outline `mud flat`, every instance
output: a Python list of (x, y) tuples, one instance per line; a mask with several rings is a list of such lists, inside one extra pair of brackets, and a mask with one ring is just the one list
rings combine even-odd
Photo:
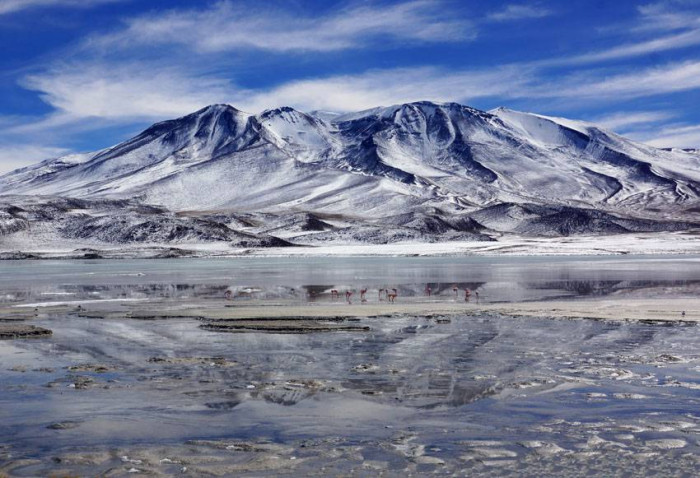
[(543, 317), (567, 319), (591, 319), (598, 320), (638, 322), (700, 323), (700, 299), (690, 298), (662, 298), (654, 299), (620, 298), (622, 299), (549, 301), (515, 302), (491, 304), (479, 303), (424, 301), (419, 300), (405, 303), (361, 305), (342, 309), (326, 306), (293, 306), (283, 309), (277, 307), (251, 306), (228, 308), (221, 312), (221, 316), (232, 319), (237, 318), (259, 318), (282, 317), (285, 313), (297, 316), (318, 318), (331, 317), (376, 317), (394, 315), (420, 315), (427, 316), (450, 315), (478, 315), (486, 313), (495, 313), (515, 317)]
[[(423, 315), (435, 313), (463, 313), (470, 308), (463, 303), (455, 303), (450, 300), (429, 302), (418, 299), (413, 299), (403, 303), (393, 303), (380, 302), (361, 304), (329, 303), (321, 302), (301, 304), (297, 301), (249, 301), (238, 304), (226, 304), (223, 300), (215, 304), (208, 302), (183, 302), (177, 307), (164, 304), (162, 308), (145, 310), (137, 309), (124, 313), (124, 317), (135, 319), (149, 320), (183, 318), (195, 318), (206, 321), (221, 320), (263, 320), (267, 319), (292, 320), (308, 319), (342, 321), (351, 318), (384, 316), (398, 314), (406, 314)], [(92, 310), (86, 313), (96, 317), (100, 316), (100, 312)], [(110, 314), (106, 310), (103, 314)]]
[(250, 329), (271, 330), (276, 326), (290, 326), (295, 322), (302, 328), (309, 327), (318, 321), (339, 322), (360, 318), (378, 318), (400, 315), (423, 316), (480, 315), (486, 313), (495, 313), (513, 317), (540, 317), (570, 319), (586, 319), (631, 322), (700, 323), (700, 299), (687, 297), (655, 298), (650, 299), (622, 297), (620, 298), (553, 300), (493, 303), (445, 299), (408, 298), (394, 303), (382, 302), (373, 302), (362, 304), (326, 303), (310, 303), (300, 304), (296, 301), (250, 301), (239, 304), (228, 304), (223, 301), (185, 301), (158, 305), (128, 303), (114, 304), (123, 310), (102, 307), (98, 309), (82, 309), (78, 314), (86, 318), (156, 320), (192, 318), (204, 321), (203, 328), (217, 329), (216, 324), (221, 321), (221, 330), (238, 321), (248, 323)]
[(18, 323), (24, 321), (33, 319), (38, 316), (38, 310), (30, 308), (2, 307), (0, 307), (0, 324), (7, 323)]
[(393, 303), (386, 301), (348, 304), (340, 302), (309, 302), (300, 304), (298, 300), (255, 300), (232, 303), (221, 300), (135, 301), (92, 303), (86, 302), (85, 306), (76, 305), (26, 306), (41, 312), (23, 311), (24, 305), (0, 309), (9, 322), (14, 323), (32, 318), (39, 314), (74, 313), (86, 319), (111, 319), (156, 320), (195, 319), (203, 322), (202, 328), (213, 330), (235, 329), (266, 330), (294, 330), (293, 324), (297, 324), (298, 332), (316, 326), (318, 330), (354, 330), (353, 326), (333, 325), (328, 322), (341, 322), (361, 318), (378, 318), (402, 315), (423, 316), (480, 315), (486, 313), (495, 313), (513, 317), (540, 317), (570, 319), (587, 319), (631, 322), (700, 323), (700, 298), (686, 297), (660, 297), (654, 298), (622, 297), (618, 298), (521, 301), (496, 303), (456, 300), (448, 298), (429, 299), (417, 297), (408, 297)]
[(690, 323), (695, 324), (700, 322), (700, 299), (678, 297), (648, 299), (630, 298), (591, 300), (543, 301), (481, 305), (477, 305), (478, 312), (494, 312), (511, 316), (528, 316), (562, 318), (576, 318), (615, 321), (674, 323)]
[(31, 325), (17, 324), (0, 324), (0, 339), (13, 339), (36, 338), (47, 337), (52, 335), (52, 331), (48, 329)]
[(207, 322), (200, 325), (200, 328), (211, 331), (235, 333), (258, 332), (282, 333), (289, 334), (344, 331), (347, 332), (362, 332), (371, 330), (369, 326), (363, 326), (333, 323), (316, 320), (309, 320), (290, 319), (286, 320), (239, 320), (211, 322)]

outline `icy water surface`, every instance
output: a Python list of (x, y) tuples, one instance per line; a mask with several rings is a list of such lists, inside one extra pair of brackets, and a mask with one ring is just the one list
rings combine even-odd
[[(85, 317), (76, 312), (46, 312), (30, 322), (55, 331), (49, 339), (0, 341), (0, 476), (140, 475), (222, 476), (301, 475), (399, 476), (429, 474), (503, 476), (585, 476), (592, 473), (627, 476), (694, 476), (698, 465), (700, 430), (700, 327), (684, 325), (658, 325), (490, 316), (413, 317), (403, 315), (359, 318), (370, 331), (299, 334), (228, 334), (202, 330), (196, 320), (185, 318), (154, 321)], [(481, 292), (482, 300), (497, 301), (590, 295), (677, 296), (694, 294), (700, 275), (700, 263), (694, 260), (612, 259), (535, 259), (375, 258), (371, 259), (41, 262), (0, 263), (2, 295), (5, 304), (101, 300), (116, 298), (219, 301), (227, 288), (265, 300), (327, 301), (326, 289), (396, 287), (405, 295), (424, 296), (427, 283), (440, 300), (451, 300), (453, 283)]]
[(121, 298), (142, 299), (165, 298), (220, 298), (228, 288), (242, 296), (251, 290), (259, 297), (298, 297), (300, 301), (315, 300), (317, 295), (332, 288), (358, 291), (363, 288), (397, 288), (402, 296), (423, 296), (428, 286), (432, 294), (450, 296), (454, 286), (480, 291), (482, 299), (494, 302), (618, 294), (634, 291), (694, 293), (700, 285), (700, 258), (647, 257), (643, 258), (609, 257), (464, 257), (459, 257), (276, 258), (55, 261), (0, 261), (0, 304), (55, 301), (77, 301)]

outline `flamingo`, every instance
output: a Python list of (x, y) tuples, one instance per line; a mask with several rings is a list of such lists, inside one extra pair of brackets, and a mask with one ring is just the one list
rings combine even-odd
[(334, 299), (338, 299), (339, 295), (339, 294), (337, 289), (333, 289), (329, 292), (331, 292), (331, 298)]
[(456, 298), (458, 295), (458, 289), (457, 285), (453, 285), (453, 291), (455, 295)]
[(382, 294), (385, 290), (384, 288), (380, 288), (378, 291), (378, 300), (380, 301), (384, 300), (382, 298)]
[(465, 301), (467, 301), (468, 303), (471, 293), (471, 292), (468, 288), (466, 289), (465, 290)]
[(393, 288), (391, 294), (387, 292), (387, 296), (390, 302), (393, 304), (398, 294), (397, 293), (397, 289)]
[(360, 294), (361, 300), (362, 302), (366, 302), (366, 298), (365, 295), (367, 291), (367, 288), (365, 288), (360, 290)]
[(345, 295), (346, 295), (346, 299), (349, 305), (350, 303), (351, 305), (351, 297), (353, 294), (353, 292), (348, 290)]
[(431, 295), (432, 290), (430, 286), (426, 286), (426, 292), (429, 298)]

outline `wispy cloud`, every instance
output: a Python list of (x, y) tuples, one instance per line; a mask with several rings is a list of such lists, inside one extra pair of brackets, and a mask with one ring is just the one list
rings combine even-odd
[(504, 96), (522, 87), (530, 78), (528, 70), (520, 67), (499, 67), (487, 70), (448, 71), (438, 68), (424, 67), (369, 71), (361, 74), (330, 77), (295, 81), (264, 91), (259, 91), (247, 100), (243, 99), (251, 110), (255, 111), (282, 104), (288, 104), (304, 110), (321, 109), (339, 111), (351, 111), (383, 105), (429, 99), (439, 101), (455, 101), (468, 102), (480, 98)]
[(487, 16), (488, 20), (499, 22), (512, 21), (524, 19), (531, 19), (547, 17), (551, 15), (553, 11), (535, 4), (511, 4), (498, 11), (492, 13)]
[(61, 156), (66, 154), (70, 151), (61, 147), (40, 146), (33, 144), (4, 144), (0, 143), (0, 174), (32, 164), (44, 159)]
[(541, 62), (542, 65), (552, 64), (555, 65), (569, 65), (593, 63), (598, 63), (611, 60), (636, 57), (693, 46), (700, 45), (700, 28), (679, 33), (633, 43), (629, 43), (605, 50), (571, 57), (548, 60)]
[(700, 4), (695, 0), (667, 0), (641, 5), (637, 9), (643, 20), (632, 28), (633, 31), (641, 32), (650, 31), (670, 31), (682, 29), (690, 27), (697, 27), (700, 23), (700, 19), (697, 14), (697, 9)]
[(630, 112), (621, 112), (603, 116), (592, 119), (591, 122), (610, 130), (621, 131), (633, 126), (638, 127), (641, 125), (652, 125), (672, 119), (676, 115), (666, 111), (634, 111)]
[(673, 125), (664, 128), (630, 133), (630, 137), (646, 143), (652, 146), (668, 148), (700, 148), (700, 125)]
[(679, 92), (700, 89), (700, 61), (690, 61), (667, 64), (645, 69), (630, 70), (629, 72), (605, 77), (605, 71), (595, 71), (574, 74), (559, 80), (550, 81), (527, 91), (527, 95), (546, 97), (601, 101), (613, 99), (617, 101)]
[(569, 66), (600, 63), (615, 60), (627, 59), (686, 48), (700, 45), (700, 2), (693, 0), (686, 1), (676, 0), (644, 5), (637, 7), (638, 15), (629, 22), (609, 27), (603, 30), (608, 34), (618, 37), (617, 46), (575, 55), (545, 59), (538, 62), (539, 66)]
[(477, 34), (472, 22), (450, 16), (448, 7), (441, 1), (413, 0), (389, 5), (360, 4), (323, 16), (299, 16), (283, 10), (252, 10), (228, 1), (222, 1), (204, 9), (188, 10), (175, 10), (128, 19), (125, 28), (111, 34), (92, 38), (87, 45), (93, 48), (133, 47), (139, 45), (179, 45), (201, 52), (213, 53), (241, 49), (256, 49), (280, 52), (299, 51), (325, 52), (341, 50), (360, 46), (377, 39), (423, 42), (447, 42), (472, 38)]
[(382, 105), (428, 99), (440, 101), (467, 101), (479, 98), (502, 96), (523, 87), (529, 79), (528, 71), (520, 67), (507, 67), (484, 70), (448, 71), (433, 67), (373, 70), (353, 75), (332, 76), (291, 81), (268, 89), (247, 89), (238, 87), (228, 80), (211, 76), (188, 75), (170, 69), (156, 70), (138, 64), (118, 66), (107, 66), (87, 68), (68, 65), (28, 77), (25, 82), (28, 88), (38, 91), (43, 99), (56, 110), (55, 114), (38, 123), (16, 127), (14, 132), (28, 132), (37, 128), (55, 128), (59, 125), (91, 118), (122, 120), (166, 118), (188, 113), (212, 103), (230, 103), (251, 112), (258, 112), (264, 109), (288, 105), (304, 110), (323, 109), (338, 111), (352, 111)]
[[(33, 128), (54, 128), (64, 124), (79, 122), (89, 118), (118, 121), (168, 118), (188, 113), (211, 103), (230, 103), (251, 112), (258, 112), (266, 108), (288, 105), (304, 110), (323, 109), (342, 111), (351, 111), (382, 105), (420, 100), (472, 102), (482, 98), (519, 99), (558, 98), (572, 102), (609, 101), (651, 96), (689, 90), (700, 89), (700, 61), (688, 61), (599, 78), (605, 74), (597, 71), (580, 73), (556, 79), (544, 80), (536, 68), (521, 64), (508, 65), (486, 69), (450, 70), (433, 67), (424, 67), (371, 70), (351, 75), (339, 75), (293, 80), (268, 88), (243, 88), (226, 78), (185, 72), (181, 70), (136, 62), (119, 64), (64, 64), (25, 79), (25, 86), (40, 93), (41, 98), (55, 109), (55, 113), (39, 123), (19, 127), (21, 132)], [(607, 127), (620, 127), (640, 119), (650, 121), (658, 118), (647, 115), (626, 118), (607, 118)]]
[(56, 6), (84, 8), (124, 0), (0, 0), (0, 15), (13, 13), (28, 9), (42, 7), (52, 7)]
[(48, 71), (26, 77), (23, 82), (27, 88), (39, 92), (42, 99), (56, 110), (56, 114), (63, 117), (67, 121), (93, 117), (105, 119), (137, 119), (167, 117), (187, 111), (193, 111), (203, 105), (218, 102), (225, 102), (231, 95), (233, 88), (227, 80), (208, 76), (185, 73), (176, 68), (155, 68), (151, 65), (136, 62), (119, 64), (69, 64), (56, 65)]

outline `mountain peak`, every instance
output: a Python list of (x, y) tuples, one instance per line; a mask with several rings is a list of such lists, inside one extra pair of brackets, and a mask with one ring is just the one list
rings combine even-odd
[(179, 118), (179, 120), (198, 119), (200, 121), (219, 121), (223, 118), (226, 121), (233, 121), (238, 118), (246, 119), (252, 115), (227, 104), (212, 104), (197, 111), (189, 115)]
[(195, 112), (194, 114), (198, 114), (212, 112), (218, 112), (231, 111), (241, 113), (242, 111), (229, 104), (221, 103), (211, 104)]
[(295, 109), (289, 106), (282, 106), (277, 108), (267, 109), (258, 115), (259, 118), (263, 120), (278, 116), (297, 117), (309, 118), (310, 116), (305, 113)]

